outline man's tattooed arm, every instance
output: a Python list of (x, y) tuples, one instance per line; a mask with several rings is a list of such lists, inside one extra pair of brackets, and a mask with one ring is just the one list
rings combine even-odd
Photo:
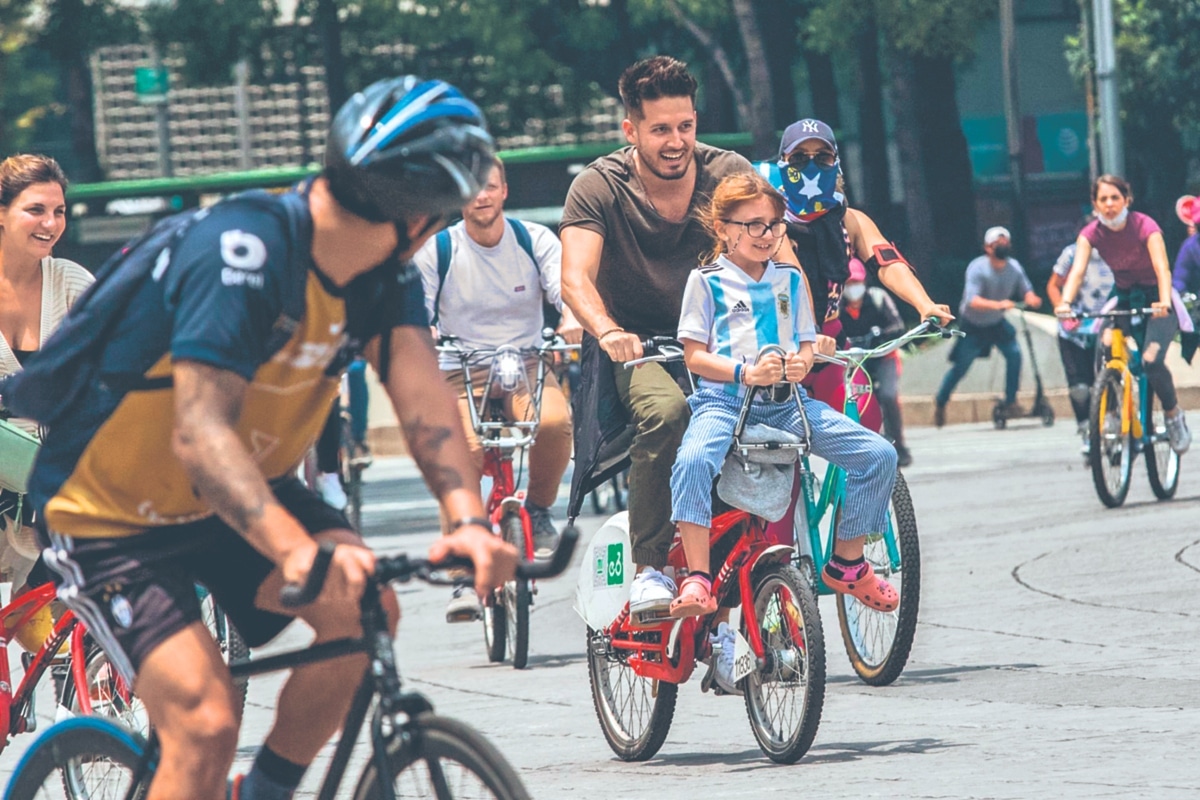
[(253, 546), (276, 563), (298, 542), (309, 538), (297, 522), (276, 500), (258, 466), (235, 432), (248, 382), (234, 373), (191, 361), (179, 361), (174, 365), (175, 420), (172, 444), (173, 451), (185, 468), (195, 489), (224, 521), (246, 538)]
[[(402, 326), (392, 330), (390, 365), (386, 388), (394, 406), (410, 452), (432, 491), (443, 505), (450, 520), (482, 515), (483, 508), (479, 495), (479, 475), (471, 459), (459, 414), (457, 397), (447, 383), (438, 365), (437, 355), (429, 329), (413, 326)], [(378, 339), (367, 348), (367, 359), (378, 369)]]

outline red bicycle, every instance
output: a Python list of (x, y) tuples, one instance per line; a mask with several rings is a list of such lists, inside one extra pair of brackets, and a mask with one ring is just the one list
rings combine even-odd
[[(712, 593), (721, 609), (741, 608), (734, 662), (734, 680), (743, 694), (751, 729), (762, 751), (773, 761), (793, 764), (809, 749), (819, 725), (825, 686), (824, 639), (815, 596), (811, 585), (793, 565), (794, 549), (767, 536), (765, 519), (735, 508), (715, 515), (709, 539), (713, 569)], [(588, 628), (588, 661), (593, 700), (604, 735), (618, 757), (629, 762), (650, 759), (664, 743), (672, 721), (679, 685), (688, 681), (698, 661), (710, 662), (701, 688), (721, 692), (714, 679), (717, 661), (709, 641), (720, 614), (676, 620), (633, 620), (627, 604), (614, 621), (601, 629)], [(747, 391), (731, 451), (750, 463), (769, 451), (777, 456), (790, 451), (798, 461), (807, 451), (807, 441), (743, 441), (750, 404), (758, 389)], [(658, 353), (625, 365), (681, 359), (682, 349), (647, 341), (646, 347), (657, 346)], [(677, 540), (668, 557), (677, 577), (687, 570), (682, 548)], [(781, 402), (798, 402), (794, 387), (787, 383), (769, 392)]]
[[(483, 448), (483, 475), (492, 481), (485, 509), (495, 531), (515, 547), (525, 560), (534, 560), (533, 526), (524, 505), (525, 491), (519, 490), (513, 463), (515, 454), (532, 446), (538, 431), (548, 359), (554, 354), (578, 350), (578, 345), (567, 345), (549, 328), (543, 332), (543, 344), (533, 348), (519, 348), (508, 345), (493, 349), (464, 350), (455, 337), (446, 336), (439, 339), (438, 352), (457, 359), (461, 366), (472, 426)], [(496, 664), (510, 658), (514, 669), (527, 667), (530, 629), (530, 607), (537, 592), (536, 583), (530, 579), (517, 579), (496, 590), (483, 604), (485, 644), (489, 660)], [(528, 413), (521, 419), (511, 419), (505, 409), (507, 401), (515, 395), (529, 396)], [(527, 360), (536, 359), (536, 377), (531, 388)], [(475, 380), (486, 367), (487, 372), (478, 397), (475, 392)]]

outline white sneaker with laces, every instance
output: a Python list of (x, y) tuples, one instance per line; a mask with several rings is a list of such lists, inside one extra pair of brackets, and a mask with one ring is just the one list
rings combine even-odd
[(341, 484), (340, 476), (335, 473), (320, 473), (316, 480), (316, 486), (317, 492), (326, 503), (335, 509), (344, 510), (348, 504), (348, 499)]
[(742, 691), (737, 687), (733, 679), (736, 641), (735, 631), (726, 622), (721, 622), (718, 626), (716, 633), (709, 636), (713, 647), (713, 656), (716, 661), (716, 666), (714, 675), (717, 685), (727, 694), (741, 695)]
[(1166, 426), (1171, 448), (1178, 454), (1183, 454), (1189, 449), (1191, 441), (1191, 435), (1187, 426), (1185, 414), (1182, 408), (1179, 408), (1177, 414), (1165, 418)]
[(649, 567), (636, 575), (630, 588), (630, 613), (640, 615), (649, 612), (667, 612), (676, 595), (677, 590), (674, 581), (658, 570)]

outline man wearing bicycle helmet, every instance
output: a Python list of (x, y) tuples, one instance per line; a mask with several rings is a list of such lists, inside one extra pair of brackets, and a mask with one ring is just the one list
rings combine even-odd
[[(151, 800), (222, 797), (237, 745), (238, 721), (230, 674), (201, 619), (194, 584), (204, 583), (252, 647), (264, 645), (298, 615), (324, 640), (360, 634), (359, 599), (375, 558), (346, 520), (295, 479), (295, 469), (323, 426), (343, 370), (360, 350), (374, 364), (398, 413), (410, 450), (456, 530), (430, 548), (434, 560), (456, 553), (475, 560), (480, 591), (512, 576), (515, 556), (488, 528), (452, 393), (441, 379), (424, 309), (420, 280), (406, 260), (450, 215), (480, 190), (494, 149), (480, 110), (451, 85), (408, 76), (377, 82), (350, 99), (333, 119), (322, 174), (281, 196), (255, 191), (167, 219), (111, 259), (58, 337), (4, 393), (6, 403), (52, 426), (30, 483), (48, 538), (47, 562), (59, 575), (59, 596), (76, 611), (145, 704), (161, 744), (161, 760), (149, 794)], [(279, 694), (275, 724), (248, 775), (237, 779), (233, 793), (242, 798), (290, 798), (304, 770), (341, 722), (366, 665), (363, 656), (298, 668)], [(339, 542), (320, 599), (296, 611), (281, 606), (280, 589), (306, 578), (321, 541)], [(74, 382), (69, 399), (41, 404), (39, 399), (64, 395), (54, 379), (54, 364), (70, 364)], [(394, 625), (399, 610), (391, 593), (383, 595)]]

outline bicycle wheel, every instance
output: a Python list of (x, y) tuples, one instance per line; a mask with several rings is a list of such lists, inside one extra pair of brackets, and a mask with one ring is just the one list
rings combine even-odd
[[(54, 725), (27, 750), (14, 772), (5, 795), (6, 800), (108, 800), (128, 797), (143, 798), (148, 794), (149, 778), (139, 774), (146, 745), (142, 737), (109, 720), (96, 717), (77, 717)], [(129, 795), (136, 782), (137, 789)]]
[[(507, 628), (507, 649), (514, 668), (523, 669), (527, 666), (529, 644), (531, 589), (529, 580), (514, 580), (505, 584), (501, 591), (503, 598)], [(518, 553), (524, 553), (528, 558), (525, 534), (520, 513), (510, 513), (501, 522), (501, 528), (505, 541), (517, 548)]]
[[(246, 660), (249, 656), (249, 649), (245, 641), (231, 621), (207, 590), (198, 587), (201, 597), (201, 610), (202, 620), (214, 637), (226, 664)], [(248, 688), (248, 677), (235, 679), (234, 686), (237, 697), (239, 720), (244, 709)]]
[[(430, 714), (422, 714), (408, 724), (407, 735), (395, 735), (388, 744), (387, 759), (394, 796), (405, 799), (428, 798), (463, 800), (490, 798), (497, 800), (528, 800), (529, 795), (516, 772), (499, 751), (482, 735), (460, 722)], [(383, 796), (376, 760), (370, 758), (353, 796), (357, 800), (375, 800)]]
[(1160, 401), (1151, 389), (1145, 401), (1149, 404), (1151, 427), (1149, 434), (1149, 452), (1145, 453), (1147, 476), (1153, 492), (1158, 499), (1169, 499), (1174, 496), (1178, 487), (1180, 464), (1180, 456), (1171, 448)]
[[(888, 531), (883, 535), (868, 536), (864, 549), (864, 556), (878, 576), (887, 580), (899, 591), (900, 603), (895, 611), (885, 613), (868, 607), (850, 595), (837, 595), (838, 618), (844, 644), (853, 669), (866, 684), (885, 687), (897, 679), (906, 665), (914, 639), (919, 610), (921, 575), (920, 551), (917, 525), (912, 500), (904, 477), (898, 471), (888, 516)], [(890, 541), (900, 555), (899, 568), (893, 568), (888, 546)]]
[(1133, 454), (1132, 433), (1122, 433), (1122, 407), (1124, 395), (1124, 379), (1122, 371), (1107, 367), (1098, 377), (1091, 399), (1089, 422), (1090, 449), (1089, 458), (1095, 489), (1103, 504), (1110, 508), (1119, 507), (1125, 501), (1130, 485)]
[[(678, 685), (644, 678), (636, 674), (628, 662), (628, 651), (611, 648), (605, 632), (589, 629), (587, 642), (589, 677), (596, 714), (604, 735), (613, 752), (624, 761), (644, 761), (655, 755), (664, 742), (669, 731), (676, 704)], [(657, 631), (634, 635), (660, 635)]]
[[(755, 613), (766, 653), (763, 665), (744, 679), (743, 692), (751, 729), (761, 749), (773, 762), (789, 764), (794, 763), (807, 752), (817, 732), (823, 706), (826, 672), (823, 634), (815, 596), (801, 573), (789, 564), (774, 563), (756, 570), (753, 594)], [(746, 616), (742, 617), (745, 636)]]
[(489, 662), (494, 663), (499, 663), (504, 661), (507, 651), (507, 611), (503, 596), (503, 589), (492, 592), (483, 605), (483, 617), (485, 644)]
[(68, 675), (63, 691), (63, 705), (76, 715), (85, 714), (80, 695), (82, 689), (88, 693), (91, 714), (118, 722), (131, 731), (143, 737), (148, 736), (150, 729), (150, 721), (144, 705), (112, 666), (106, 653), (98, 646), (93, 644), (88, 647), (86, 655), (85, 672), (87, 683), (86, 688), (78, 686), (72, 675)]

